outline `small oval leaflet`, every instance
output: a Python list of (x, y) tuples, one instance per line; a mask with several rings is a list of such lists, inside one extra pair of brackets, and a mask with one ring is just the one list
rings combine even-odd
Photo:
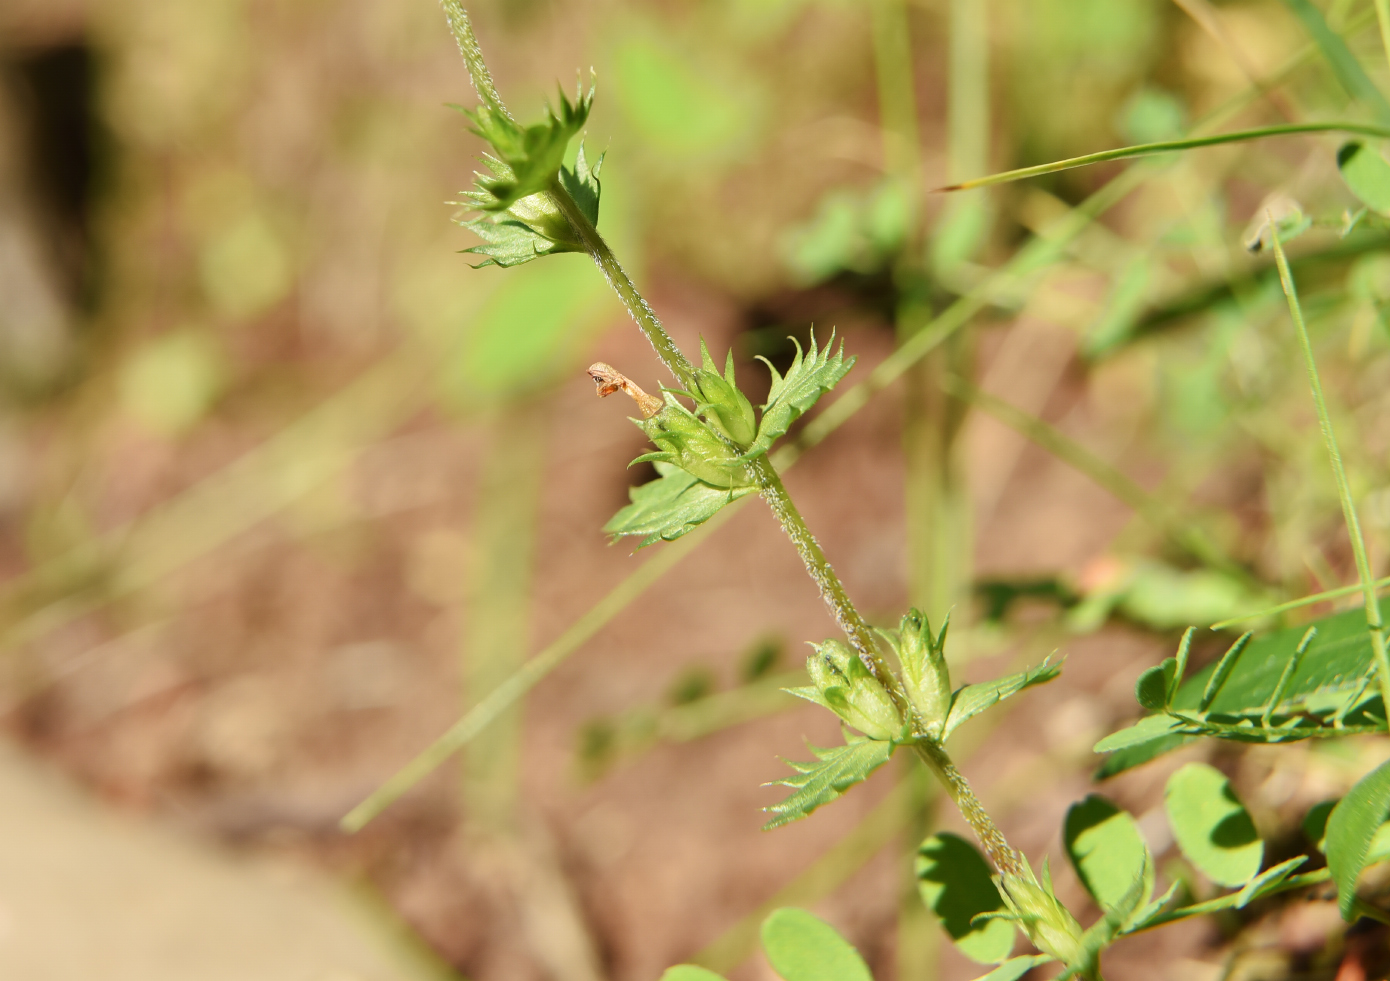
[(1234, 793), (1227, 778), (1218, 770), (1206, 764), (1191, 763), (1176, 771), (1169, 780), (1165, 792), (1165, 805), (1171, 826), (1181, 851), (1196, 867), (1215, 883), (1229, 887), (1242, 886), (1260, 872), (1265, 845), (1257, 834), (1249, 814)]
[[(774, 970), (785, 981), (874, 981), (860, 954), (831, 926), (805, 910), (794, 908), (780, 908), (769, 915), (762, 925), (761, 934), (765, 953)], [(680, 981), (696, 981), (690, 977)]]
[(942, 926), (964, 955), (980, 963), (998, 963), (1008, 958), (1014, 943), (1014, 928), (1011, 922), (1000, 919), (987, 919), (977, 923), (972, 922), (975, 916), (1004, 909), (1004, 904), (985, 860), (973, 844), (954, 834), (943, 832), (927, 837), (918, 848), (915, 871), (922, 900), (940, 918)]

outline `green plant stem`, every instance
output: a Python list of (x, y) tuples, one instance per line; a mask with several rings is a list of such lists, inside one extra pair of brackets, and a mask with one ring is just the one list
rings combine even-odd
[(764, 454), (749, 462), (748, 469), (761, 494), (798, 552), (809, 575), (816, 584), (824, 600), (831, 610), (837, 624), (847, 636), (864, 664), (894, 700), (900, 712), (908, 713), (907, 705), (889, 668), (879, 652), (871, 630), (849, 597), (842, 583), (787, 492), (779, 476)]
[(515, 120), (502, 102), (486, 64), (466, 11), (459, 0), (441, 0), (441, 6), (469, 71), (475, 89), (487, 109), (511, 121)]
[(1377, 125), (1340, 121), (1338, 122), (1283, 124), (1208, 136), (1132, 145), (999, 173), (935, 189), (933, 193), (957, 191), (1000, 184), (1105, 162), (1186, 150), (1203, 147), (1289, 135), (1329, 132), (1341, 132), (1386, 138), (1390, 138), (1390, 128)]
[(694, 367), (675, 344), (652, 309), (642, 296), (596, 228), (581, 211), (556, 178), (552, 180), (549, 192), (560, 210), (577, 233), (586, 250), (643, 333), (652, 345), (657, 355), (685, 389), (694, 388)]
[(1272, 241), (1281, 282), (1295, 326), (1323, 436), (1333, 471), (1364, 597), (1365, 613), (1380, 684), (1383, 703), (1390, 712), (1390, 659), (1387, 655), (1384, 627), (1362, 532), (1325, 400), (1315, 360), (1295, 286), (1276, 226), (1272, 216), (1269, 221)]
[[(1239, 622), (1255, 619), (1261, 619), (1316, 603), (1335, 599), (1364, 591), (1364, 585), (1360, 582), (1351, 585), (1297, 599), (1265, 609), (1237, 616), (1212, 624), (1210, 629), (1219, 630)], [(1375, 581), (1373, 585), (1377, 591), (1390, 586), (1390, 576)]]
[(913, 744), (914, 749), (940, 782), (972, 829), (988, 857), (1001, 873), (1030, 878), (1031, 873), (1021, 855), (1009, 846), (1004, 836), (982, 805), (944, 747), (935, 740), (925, 738)]

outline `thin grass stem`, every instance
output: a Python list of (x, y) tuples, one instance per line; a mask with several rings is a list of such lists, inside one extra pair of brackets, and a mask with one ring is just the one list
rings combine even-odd
[[(1220, 630), (1239, 622), (1270, 617), (1292, 610), (1317, 603), (1347, 596), (1364, 591), (1364, 585), (1361, 582), (1297, 599), (1266, 609), (1237, 616), (1212, 624), (1210, 630)], [(1374, 581), (1373, 585), (1376, 591), (1390, 587), (1390, 576)]]
[(1211, 146), (1291, 135), (1330, 132), (1340, 132), (1384, 138), (1390, 138), (1390, 127), (1346, 121), (1320, 123), (1291, 123), (1214, 135), (1140, 144), (1107, 150), (1029, 167), (1015, 169), (935, 189), (933, 193), (959, 191), (1011, 182), (1110, 161), (1135, 158)]
[(1271, 216), (1269, 221), (1272, 241), (1281, 282), (1295, 327), (1322, 433), (1332, 467), (1364, 597), (1366, 619), (1379, 678), (1383, 703), (1390, 712), (1390, 659), (1387, 655), (1383, 621), (1376, 593), (1376, 583), (1372, 576), (1363, 535), (1324, 396), (1312, 348), (1296, 290), (1276, 224)]

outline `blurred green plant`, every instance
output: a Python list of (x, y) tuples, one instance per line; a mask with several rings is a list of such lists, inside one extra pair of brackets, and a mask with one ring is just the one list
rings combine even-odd
[[(739, 498), (758, 493), (778, 518), (846, 636), (817, 644), (806, 665), (811, 684), (790, 691), (833, 712), (843, 725), (843, 745), (813, 749), (814, 761), (791, 764), (790, 796), (768, 809), (776, 828), (840, 797), (905, 746), (935, 775), (978, 839), (985, 856), (963, 839), (935, 834), (919, 848), (917, 871), (923, 898), (968, 956), (998, 965), (987, 979), (1017, 979), (1038, 964), (1059, 960), (1063, 978), (1100, 979), (1102, 952), (1122, 936), (1322, 882), (1334, 883), (1343, 917), (1390, 918), (1355, 892), (1363, 868), (1388, 856), (1378, 845), (1390, 810), (1390, 764), (1365, 776), (1328, 814), (1321, 843), (1329, 867), (1297, 875), (1306, 854), (1263, 868), (1268, 847), (1224, 774), (1206, 764), (1189, 764), (1168, 779), (1165, 810), (1180, 852), (1204, 878), (1229, 891), (1196, 903), (1181, 880), (1156, 898), (1155, 860), (1131, 815), (1094, 794), (1071, 809), (1062, 828), (1067, 854), (1102, 916), (1085, 929), (1057, 896), (1046, 860), (1039, 873), (1007, 842), (956, 766), (944, 743), (959, 724), (1059, 672), (1048, 663), (995, 681), (953, 689), (945, 660), (946, 626), (938, 632), (913, 608), (894, 631), (871, 631), (782, 485), (776, 463), (790, 464), (796, 450), (775, 445), (854, 365), (830, 345), (801, 352), (785, 377), (774, 370), (772, 389), (758, 416), (737, 386), (730, 355), (721, 374), (707, 349), (698, 368), (679, 351), (597, 230), (598, 178), (581, 153), (573, 170), (564, 168), (565, 148), (587, 119), (592, 91), (528, 128), (516, 124), (495, 92), (466, 15), (456, 0), (443, 1), (483, 105), (470, 117), (497, 154), (466, 200), (482, 211), (479, 252), (498, 265), (518, 264), (555, 251), (583, 251), (596, 263), (679, 385), (650, 400), (626, 384), (600, 387), (601, 396), (622, 387), (638, 400), (658, 479), (633, 491), (633, 503), (607, 527), (614, 535), (636, 535), (643, 545), (679, 538), (726, 515)], [(1187, 679), (1193, 632), (1186, 633), (1176, 655), (1140, 677), (1135, 699), (1154, 714), (1098, 743), (1107, 777), (1199, 737), (1269, 744), (1385, 731), (1390, 679), (1380, 604), (1283, 241), (1314, 224), (1297, 204), (1259, 216), (1250, 249), (1271, 249), (1295, 329), (1361, 582), (1364, 611), (1321, 618), (1306, 626), (1261, 637), (1243, 634), (1217, 663)], [(764, 950), (783, 981), (870, 977), (861, 957), (827, 925), (798, 910), (778, 910), (763, 925)], [(966, 181), (941, 190), (982, 187), (1108, 161), (1300, 133), (1340, 132), (1390, 139), (1386, 127), (1355, 122), (1296, 122), (1217, 135), (1160, 140)], [(997, 403), (993, 410), (1130, 502), (1198, 560), (1238, 578), (1241, 570), (1142, 491), (1050, 430)], [(863, 383), (802, 431), (811, 444), (962, 325), (988, 301), (969, 295), (912, 335)], [(1340, 38), (1310, 4), (1288, 0), (1346, 91), (1381, 116), (1386, 103)], [(344, 821), (359, 826), (490, 719), (470, 714), (454, 731)], [(1337, 154), (1346, 184), (1369, 211), (1384, 211), (1390, 167), (1355, 142)], [(867, 227), (852, 215), (823, 236), (814, 274), (852, 267), (854, 250), (831, 254)], [(1118, 179), (1092, 205), (1067, 216), (1076, 229), (1134, 185)], [(1017, 256), (1009, 269), (1020, 279), (1049, 256), (1044, 248)], [(718, 976), (685, 964), (666, 973), (669, 981), (697, 981)], [(1257, 605), (1260, 596), (1234, 591), (1218, 605), (1226, 611)], [(1042, 953), (1011, 958), (1014, 927)], [(1171, 577), (1163, 589), (1170, 611), (1185, 608)], [(957, 395), (985, 405), (987, 398), (956, 381)], [(533, 681), (523, 681), (491, 710), (497, 712)], [(1221, 590), (1204, 579), (1200, 599)]]

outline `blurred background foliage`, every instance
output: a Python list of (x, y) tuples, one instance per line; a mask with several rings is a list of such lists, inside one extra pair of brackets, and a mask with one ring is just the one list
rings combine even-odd
[[(589, 389), (582, 368), (600, 356), (651, 387), (654, 361), (585, 257), (569, 254), (509, 271), (468, 269), (469, 234), (449, 222), (481, 147), (446, 102), (473, 103), (465, 70), (431, 0), (9, 0), (0, 9), (0, 690), (9, 737), (66, 769), (105, 800), (258, 853), (284, 853), (364, 884), (436, 954), (438, 971), (480, 978), (645, 979), (691, 956), (742, 979), (767, 976), (752, 953), (760, 911), (789, 901), (816, 906), (843, 927), (882, 978), (972, 977), (972, 966), (937, 946), (903, 859), (936, 819), (922, 774), (904, 768), (805, 823), (767, 837), (757, 831), (780, 754), (833, 734), (777, 691), (831, 624), (760, 504), (744, 508), (643, 594), (610, 607), (579, 642), (564, 631), (641, 564), (598, 532), (646, 472), (623, 470), (642, 438)], [(599, 87), (587, 145), (605, 153), (602, 230), (684, 347), (731, 348), (753, 397), (767, 385), (755, 354), (783, 367), (812, 325), (837, 329), (861, 360), (852, 384), (964, 296), (969, 325), (808, 456), (790, 484), (857, 599), (886, 624), (911, 600), (952, 618), (956, 670), (1070, 653), (1047, 711), (1023, 703), (993, 731), (966, 729), (959, 755), (1015, 842), (1040, 855), (1069, 803), (1085, 794), (1093, 739), (1129, 716), (1132, 678), (1169, 652), (1176, 632), (1353, 579), (1335, 493), (1270, 260), (1241, 246), (1267, 194), (1293, 195), (1315, 222), (1292, 254), (1378, 575), (1390, 535), (1389, 263), (1383, 222), (1338, 235), (1353, 199), (1337, 178), (1332, 136), (1218, 147), (1157, 162), (1081, 169), (954, 199), (925, 192), (948, 181), (1182, 132), (1217, 113), (1221, 127), (1365, 116), (1281, 0), (478, 0), (471, 9), (502, 92), (523, 119), (593, 66)], [(1327, 977), (1367, 943), (1318, 912), (1252, 909), (1242, 918), (1121, 944), (1112, 963), (1122, 977)], [(336, 831), (341, 814), (543, 647), (572, 658), (467, 748), (464, 766), (439, 774), (358, 837)], [(1265, 751), (1193, 748), (1233, 774), (1267, 839), (1385, 753), (1378, 743)], [(1369, 0), (1316, 4), (1377, 84), (1388, 82)], [(1166, 772), (1137, 771), (1111, 789), (1145, 827)], [(1098, 191), (1116, 198), (1093, 224), (1077, 208)]]

